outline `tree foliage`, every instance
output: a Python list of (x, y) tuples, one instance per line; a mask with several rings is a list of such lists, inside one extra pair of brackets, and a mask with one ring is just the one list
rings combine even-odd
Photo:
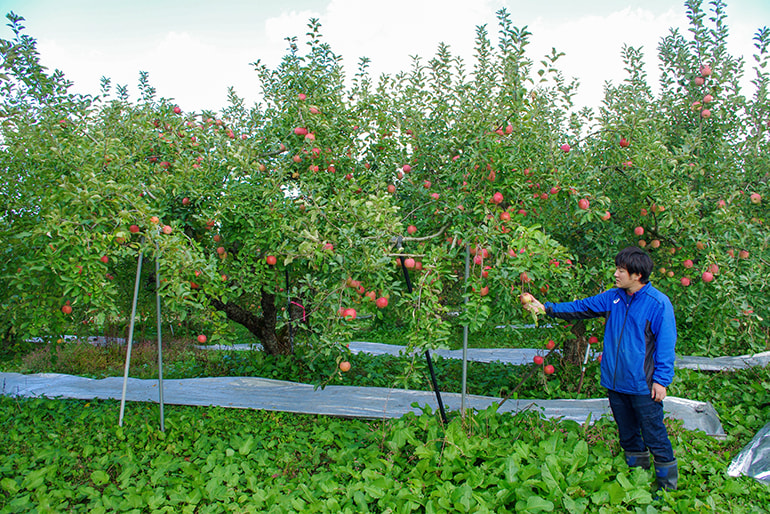
[[(128, 318), (139, 254), (158, 261), (166, 322), (194, 316), (222, 324), (227, 318), (246, 327), (273, 354), (291, 354), (294, 332), (303, 329), (302, 342), (327, 352), (350, 336), (352, 312), (399, 320), (407, 330), (411, 347), (445, 345), (455, 323), (472, 327), (526, 322), (517, 298), (524, 291), (558, 302), (610, 288), (612, 255), (629, 243), (646, 246), (657, 263), (653, 281), (675, 302), (682, 339), (693, 354), (764, 349), (767, 332), (767, 193), (770, 108), (768, 101), (768, 29), (757, 31), (752, 96), (744, 96), (739, 85), (745, 62), (726, 52), (727, 23), (723, 3), (713, 1), (709, 20), (698, 1), (686, 2), (691, 27), (689, 38), (674, 30), (659, 43), (662, 88), (655, 93), (644, 71), (642, 49), (622, 48), (628, 76), (621, 84), (607, 84), (601, 107), (576, 111), (571, 100), (579, 85), (558, 71), (559, 51), (534, 61), (528, 54), (529, 30), (512, 26), (508, 13), (500, 10), (497, 46), (484, 27), (477, 27), (475, 61), (470, 66), (443, 44), (429, 61), (415, 56), (410, 70), (373, 80), (365, 58), (348, 81), (339, 58), (322, 38), (320, 21), (310, 19), (304, 47), (292, 36), (287, 54), (275, 69), (254, 62), (262, 87), (262, 102), (249, 108), (231, 89), (229, 106), (221, 112), (187, 113), (166, 98), (157, 99), (146, 73), (140, 76), (140, 99), (131, 101), (125, 88), (105, 79), (99, 96), (73, 95), (62, 72), (45, 70), (19, 16), (8, 14), (13, 38), (0, 41), (2, 135), (0, 241), (6, 258), (0, 264), (0, 322), (5, 345), (33, 336), (90, 331)], [(152, 307), (155, 279), (153, 268), (141, 275), (145, 314)], [(463, 272), (467, 249), (471, 255), (467, 291)], [(377, 298), (387, 298), (387, 307), (377, 307)], [(700, 278), (710, 268), (715, 279)]]

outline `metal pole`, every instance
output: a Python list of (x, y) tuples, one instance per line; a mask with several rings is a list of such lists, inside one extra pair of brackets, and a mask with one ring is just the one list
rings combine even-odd
[[(465, 406), (467, 386), (467, 361), (468, 339), (468, 326), (466, 323), (463, 327), (463, 340), (462, 363), (462, 378), (461, 401), (461, 416), (464, 421), (465, 415)], [(466, 243), (465, 262), (465, 286), (464, 290), (466, 294), (469, 277), (469, 264), (470, 260), (469, 245), (470, 244)], [(468, 302), (467, 293), (464, 297), (464, 304)]]
[(159, 395), (160, 417), (160, 431), (165, 432), (164, 405), (163, 372), (162, 346), (161, 323), (161, 310), (160, 287), (159, 258), (159, 251), (157, 241), (156, 244), (156, 259), (155, 263), (156, 281), (156, 304), (158, 351), (158, 383)]
[(143, 254), (139, 253), (133, 300), (129, 329), (129, 335), (127, 345), (127, 350), (124, 371), (124, 375), (119, 416), (119, 426), (122, 427), (124, 415), (128, 376), (130, 363), (134, 329), (139, 286), (140, 281), (143, 256)]
[(590, 350), (590, 343), (586, 346), (586, 350), (582, 366), (581, 374), (579, 382), (578, 387), (577, 393), (580, 394), (582, 387), (583, 383), (588, 359)]
[(425, 355), (429, 370), (433, 387), (435, 392), (440, 413), (442, 419), (445, 424), (447, 423), (447, 418), (442, 399), (440, 393), (429, 350), (425, 350)]

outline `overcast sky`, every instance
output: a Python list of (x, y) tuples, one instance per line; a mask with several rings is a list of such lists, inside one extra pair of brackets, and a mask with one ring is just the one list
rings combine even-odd
[[(259, 59), (270, 67), (276, 66), (287, 49), (286, 36), (297, 36), (303, 44), (309, 18), (320, 18), (324, 38), (343, 59), (348, 77), (355, 72), (360, 57), (369, 57), (373, 76), (410, 69), (412, 54), (428, 60), (443, 41), (471, 67), (476, 27), (486, 24), (492, 40), (496, 43), (496, 11), (505, 6), (516, 27), (527, 26), (532, 33), (528, 56), (537, 62), (553, 48), (566, 53), (559, 67), (568, 78), (577, 77), (581, 84), (578, 104), (599, 106), (604, 81), (619, 82), (624, 76), (620, 54), (624, 43), (645, 49), (648, 76), (657, 78), (656, 46), (672, 27), (680, 27), (686, 35), (687, 23), (684, 1), (570, 0), (391, 0), (387, 1), (345, 0), (0, 0), (3, 15), (12, 11), (26, 18), (27, 33), (37, 39), (43, 65), (60, 69), (75, 83), (74, 91), (97, 94), (101, 76), (111, 77), (113, 84), (126, 84), (136, 100), (139, 71), (146, 71), (159, 96), (173, 98), (184, 110), (220, 109), (226, 105), (227, 88), (232, 85), (250, 104), (258, 99), (259, 85), (251, 63)], [(750, 65), (754, 51), (752, 38), (759, 27), (770, 26), (770, 0), (728, 0), (729, 50), (735, 55), (744, 55)], [(0, 37), (11, 38), (10, 29), (3, 27)]]

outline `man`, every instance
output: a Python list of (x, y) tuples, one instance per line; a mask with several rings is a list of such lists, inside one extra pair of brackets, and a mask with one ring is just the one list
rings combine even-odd
[(673, 307), (668, 297), (653, 287), (648, 281), (653, 265), (651, 257), (639, 247), (628, 247), (618, 253), (615, 259), (616, 270), (614, 274), (616, 287), (592, 297), (565, 303), (542, 303), (534, 299), (524, 307), (533, 312), (543, 312), (549, 316), (567, 320), (606, 317), (601, 369), (601, 385), (607, 388), (610, 406), (618, 427), (619, 439), (629, 466), (650, 469), (650, 451), (653, 457), (658, 487), (670, 490), (676, 489), (678, 477), (677, 463), (663, 420), (663, 400), (674, 373), (675, 345), (677, 334)]

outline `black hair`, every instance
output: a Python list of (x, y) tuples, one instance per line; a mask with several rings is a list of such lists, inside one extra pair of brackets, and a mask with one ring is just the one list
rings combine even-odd
[(617, 254), (615, 258), (615, 263), (616, 267), (623, 268), (630, 274), (637, 274), (641, 275), (640, 280), (641, 283), (647, 283), (653, 268), (653, 261), (647, 252), (638, 247), (626, 247)]

